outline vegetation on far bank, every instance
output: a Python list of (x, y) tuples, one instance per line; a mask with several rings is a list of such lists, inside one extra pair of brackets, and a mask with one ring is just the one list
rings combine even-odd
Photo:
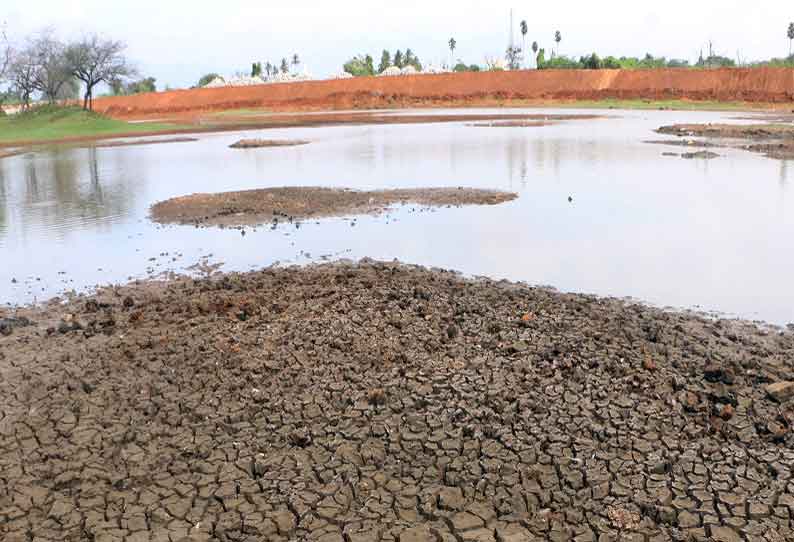
[(176, 130), (179, 126), (159, 123), (140, 123), (134, 124), (109, 118), (93, 112), (86, 111), (79, 107), (40, 106), (14, 115), (0, 116), (0, 144), (8, 145), (17, 142), (43, 142), (55, 141), (67, 138), (92, 137), (101, 137)]

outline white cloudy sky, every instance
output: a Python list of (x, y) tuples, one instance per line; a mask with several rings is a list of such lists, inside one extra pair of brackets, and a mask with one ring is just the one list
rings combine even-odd
[(657, 3), (632, 0), (573, 1), (443, 0), (369, 0), (219, 0), (0, 0), (0, 21), (6, 20), (12, 36), (18, 38), (43, 27), (54, 27), (65, 39), (83, 32), (96, 32), (127, 41), (129, 53), (143, 74), (156, 76), (160, 85), (185, 86), (194, 83), (204, 72), (215, 71), (226, 74), (249, 69), (253, 60), (277, 60), (297, 52), (314, 75), (326, 75), (340, 71), (342, 62), (355, 53), (368, 52), (378, 59), (381, 50), (411, 47), (423, 61), (438, 64), (448, 57), (447, 42), (453, 35), (459, 43), (455, 56), (469, 63), (483, 63), (485, 57), (503, 54), (509, 35), (509, 9), (514, 7), (516, 24), (526, 18), (530, 28), (528, 38), (550, 49), (555, 29), (562, 32), (561, 54), (577, 55), (596, 51), (601, 55), (660, 55), (694, 60), (711, 39), (718, 54), (750, 60), (788, 54), (787, 26), (794, 18), (794, 0), (665, 0)]

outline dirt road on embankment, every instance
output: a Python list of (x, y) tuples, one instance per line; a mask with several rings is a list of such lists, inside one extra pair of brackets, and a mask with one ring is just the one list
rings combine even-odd
[(573, 100), (622, 99), (677, 99), (776, 104), (794, 104), (794, 69), (766, 68), (762, 69), (728, 69), (706, 70), (683, 69), (641, 70), (558, 70), (468, 73), (390, 77), (368, 77), (351, 79), (274, 84), (244, 87), (182, 90), (98, 99), (95, 103), (96, 110), (116, 117), (143, 117), (151, 115), (202, 113), (247, 108), (266, 108), (279, 111), (296, 111), (437, 106), (492, 106), (531, 101), (548, 102)]

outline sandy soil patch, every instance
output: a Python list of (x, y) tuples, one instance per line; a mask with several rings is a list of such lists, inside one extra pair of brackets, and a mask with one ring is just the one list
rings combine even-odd
[(466, 188), (434, 188), (361, 191), (345, 189), (313, 187), (284, 187), (212, 194), (195, 194), (163, 201), (152, 206), (151, 217), (155, 222), (200, 225), (239, 225), (258, 224), (275, 221), (290, 221), (303, 219), (379, 213), (394, 205), (410, 203), (425, 206), (495, 205), (515, 199), (518, 194), (489, 190)]
[(752, 540), (784, 540), (794, 532), (794, 382), (794, 336), (736, 321), (715, 321), (604, 298), (560, 293), (506, 282), (465, 280), (454, 273), (367, 262), (284, 269), (132, 285), (13, 315), (30, 320), (0, 337), (0, 535), (5, 540), (482, 540)]

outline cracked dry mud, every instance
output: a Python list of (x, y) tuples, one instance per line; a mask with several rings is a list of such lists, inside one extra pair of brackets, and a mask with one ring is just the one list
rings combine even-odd
[(118, 287), (67, 303), (20, 311), (31, 323), (0, 337), (0, 541), (89, 540), (99, 541), (260, 540), (382, 541), (665, 540), (792, 540), (794, 513), (792, 412), (794, 336), (742, 322), (714, 321), (615, 300), (563, 293), (502, 282), (465, 280), (452, 273), (392, 264), (366, 262), (284, 269)]

